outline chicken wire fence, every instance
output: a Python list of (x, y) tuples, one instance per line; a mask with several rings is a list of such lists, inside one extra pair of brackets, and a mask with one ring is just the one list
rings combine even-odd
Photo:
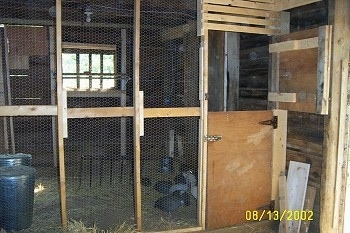
[[(10, 109), (0, 117), (1, 154), (25, 153), (32, 156), (31, 167), (35, 168), (35, 188), (33, 209), (28, 208), (27, 219), (34, 215), (30, 227), (17, 223), (17, 227), (27, 229), (23, 232), (59, 232), (61, 222), (58, 177), (57, 118), (38, 106), (56, 106), (56, 14), (55, 1), (20, 1), (0, 0), (0, 50), (1, 54), (0, 79), (0, 106), (32, 106), (24, 114), (33, 116), (18, 116), (17, 110)], [(94, 109), (97, 114), (100, 107), (133, 107), (133, 59), (134, 1), (96, 1), (62, 0), (62, 63), (63, 79), (62, 86), (67, 92), (67, 109)], [(80, 220), (87, 226), (95, 225), (100, 229), (109, 229), (124, 223), (131, 225), (135, 224), (133, 117), (96, 117), (92, 114), (84, 117), (76, 116), (68, 118), (68, 137), (64, 140), (67, 212), (69, 219)], [(197, 226), (198, 147), (199, 117), (173, 117), (144, 119), (145, 134), (141, 139), (141, 150), (142, 220), (143, 230), (162, 231)], [(199, 107), (198, 94), (198, 58), (199, 40), (196, 34), (196, 1), (174, 1), (151, 0), (141, 1), (140, 58), (140, 90), (144, 91), (144, 108), (172, 108)], [(0, 228), (5, 228), (6, 217), (3, 213), (0, 217)], [(30, 203), (30, 195), (23, 202)]]

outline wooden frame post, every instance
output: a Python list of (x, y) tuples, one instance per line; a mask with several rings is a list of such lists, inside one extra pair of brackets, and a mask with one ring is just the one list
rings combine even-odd
[(201, 40), (201, 44), (200, 55), (201, 59), (200, 92), (200, 102), (201, 110), (200, 121), (199, 146), (200, 146), (199, 150), (200, 156), (199, 163), (199, 175), (200, 173), (199, 182), (199, 190), (198, 207), (199, 205), (198, 218), (199, 224), (204, 230), (206, 223), (206, 211), (207, 179), (207, 143), (204, 139), (207, 134), (207, 129), (208, 121), (207, 123), (208, 107), (208, 101), (207, 97), (208, 93), (208, 47), (209, 32), (205, 29), (203, 29), (203, 34)]
[[(10, 75), (9, 58), (9, 46), (7, 40), (8, 36), (7, 35), (7, 29), (5, 26), (4, 29), (5, 47), (4, 45), (5, 53), (5, 63), (6, 75), (7, 95), (7, 103), (10, 107), (12, 104), (11, 85)], [(11, 142), (11, 152), (14, 154), (16, 150), (15, 149), (15, 137), (14, 132), (13, 117), (9, 117), (10, 132)]]
[(61, 223), (64, 232), (67, 228), (67, 219), (66, 196), (66, 186), (65, 169), (64, 146), (64, 142), (63, 137), (64, 139), (63, 124), (64, 126), (63, 117), (63, 99), (62, 95), (63, 91), (62, 72), (62, 0), (56, 0), (56, 45), (57, 67), (57, 111), (58, 139), (59, 171), (60, 195), (61, 217)]
[[(50, 66), (50, 78), (51, 98), (51, 104), (52, 106), (56, 105), (56, 85), (54, 80), (55, 78), (56, 68), (55, 63), (56, 65), (55, 54), (55, 31), (54, 27), (50, 26), (49, 29), (49, 38)], [(57, 116), (52, 116), (52, 137), (53, 146), (52, 150), (53, 154), (53, 163), (54, 167), (57, 167), (58, 163), (57, 162)]]
[[(121, 96), (120, 100), (121, 104), (121, 107), (126, 107), (126, 87), (127, 81), (128, 81), (126, 76), (127, 70), (127, 63), (126, 65), (127, 57), (126, 52), (127, 44), (126, 39), (127, 35), (126, 33), (126, 29), (121, 29), (121, 72), (122, 76), (121, 83)], [(120, 133), (120, 140), (121, 156), (122, 158), (126, 158), (126, 149), (127, 151), (126, 144), (126, 117), (121, 117), (120, 122), (120, 128), (121, 126)], [(122, 162), (125, 163), (125, 161)]]
[(137, 230), (140, 231), (142, 230), (141, 207), (141, 185), (140, 172), (141, 168), (140, 159), (140, 121), (141, 117), (140, 112), (140, 93), (139, 89), (140, 83), (140, 25), (140, 0), (134, 0), (134, 60), (133, 64), (134, 70), (133, 78), (134, 84), (134, 142), (134, 184), (135, 206), (135, 219)]
[(339, 140), (346, 135), (340, 135), (342, 132), (341, 128), (345, 126), (345, 122), (340, 121), (342, 112), (347, 112), (341, 109), (347, 105), (341, 97), (341, 87), (344, 85), (342, 75), (342, 60), (348, 61), (349, 57), (349, 40), (350, 20), (349, 16), (350, 8), (350, 2), (347, 0), (331, 0), (329, 3), (329, 24), (333, 25), (333, 30), (331, 64), (331, 87), (329, 107), (329, 112), (324, 121), (324, 142), (323, 157), (324, 157), (321, 181), (321, 201), (320, 232), (325, 233), (342, 232), (344, 206), (340, 199), (342, 196), (341, 184), (346, 181), (345, 177), (339, 176), (343, 167), (347, 157), (344, 153), (344, 140)]
[[(4, 80), (5, 74), (4, 76), (2, 53), (3, 55), (3, 43), (4, 41), (2, 36), (0, 33), (0, 106), (4, 106), (6, 105), (5, 90), (5, 85)], [(8, 129), (7, 122), (7, 117), (3, 117), (3, 123), (0, 123), (1, 124), (0, 129), (4, 130), (3, 131), (3, 135), (1, 135), (0, 140), (1, 138), (0, 142), (4, 146), (0, 148), (0, 153), (9, 153), (8, 134), (7, 127)]]

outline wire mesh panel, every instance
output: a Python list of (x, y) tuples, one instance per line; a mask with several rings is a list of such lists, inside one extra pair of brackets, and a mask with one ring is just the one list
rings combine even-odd
[[(142, 226), (145, 231), (163, 231), (198, 226), (197, 218), (198, 152), (198, 127), (199, 117), (171, 117), (171, 113), (157, 118), (145, 119), (145, 136), (141, 137), (141, 169), (142, 199)], [(197, 21), (196, 1), (173, 1), (151, 0), (141, 2), (140, 85), (140, 90), (144, 91), (144, 104), (145, 108), (161, 109), (170, 108), (175, 112), (182, 108), (191, 107), (199, 107), (198, 92), (199, 63), (198, 59), (199, 41), (197, 35), (196, 19)], [(166, 116), (171, 118), (161, 118)]]
[[(7, 107), (16, 106), (16, 109), (8, 108), (0, 110), (0, 154), (15, 154), (22, 153), (31, 155), (31, 165), (36, 171), (32, 177), (29, 173), (23, 173), (25, 180), (18, 178), (19, 173), (13, 173), (1, 174), (1, 200), (0, 229), (4, 228), (9, 231), (25, 228), (24, 232), (60, 232), (60, 217), (59, 192), (57, 174), (56, 134), (56, 117), (49, 115), (50, 107), (44, 108), (48, 111), (41, 111), (41, 106), (56, 105), (56, 87), (55, 70), (56, 62), (54, 57), (56, 40), (54, 27), (55, 21), (54, 15), (50, 14), (56, 1), (16, 1), (0, 0), (0, 6), (0, 107)], [(16, 220), (15, 216), (21, 216), (21, 211), (32, 215), (31, 224), (22, 225), (20, 220)], [(34, 190), (28, 185), (35, 179)], [(3, 207), (7, 207), (9, 201), (12, 208), (4, 211)], [(12, 183), (17, 177), (18, 183)], [(30, 216), (26, 214), (21, 217), (25, 218)], [(21, 196), (24, 192), (30, 192), (25, 195)], [(18, 172), (25, 172), (25, 168)], [(12, 185), (17, 188), (11, 190)], [(9, 180), (5, 179), (10, 174)], [(33, 207), (29, 204), (33, 202)]]
[(98, 229), (110, 229), (125, 223), (131, 227), (134, 223), (134, 214), (133, 210), (134, 206), (133, 193), (133, 161), (132, 118), (130, 117), (126, 120), (127, 128), (126, 135), (127, 139), (126, 152), (124, 157), (121, 149), (120, 118), (96, 118), (72, 119), (68, 121), (69, 136), (65, 141), (66, 170), (67, 190), (67, 202), (69, 218), (73, 219), (77, 221), (81, 220), (86, 226), (90, 227), (96, 225)]
[[(67, 193), (67, 204), (68, 218), (77, 221), (81, 221), (88, 227), (95, 225), (100, 230), (108, 230), (124, 224), (134, 226), (133, 169), (133, 130), (132, 117), (112, 117), (116, 107), (127, 107), (133, 105), (133, 83), (132, 79), (133, 71), (133, 1), (81, 1), (63, 0), (62, 5), (62, 55), (63, 87), (67, 92), (67, 100), (68, 110), (73, 109), (77, 114), (72, 119), (68, 119), (68, 136), (65, 140), (65, 158)], [(85, 110), (89, 111), (82, 116), (78, 113)], [(108, 113), (109, 117), (94, 117)]]

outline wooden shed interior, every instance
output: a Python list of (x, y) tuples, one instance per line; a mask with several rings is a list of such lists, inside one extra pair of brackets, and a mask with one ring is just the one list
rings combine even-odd
[[(74, 220), (105, 230), (124, 224), (145, 232), (191, 232), (219, 228), (266, 219), (283, 232), (342, 233), (350, 230), (349, 197), (350, 182), (348, 176), (349, 112), (350, 0), (105, 0), (0, 0), (0, 154), (12, 154), (23, 153), (32, 155), (32, 165), (36, 170), (33, 219), (31, 227), (19, 232), (61, 232)], [(280, 221), (263, 214), (269, 211), (288, 209), (288, 205), (280, 200), (289, 197), (302, 200), (301, 209), (312, 209), (312, 221)], [(302, 195), (298, 196), (302, 183), (295, 183), (295, 190), (283, 189), (283, 180), (288, 174), (290, 161), (308, 164)], [(247, 212), (256, 211), (261, 218), (247, 220)], [(0, 227), (5, 229), (4, 216), (0, 214)]]

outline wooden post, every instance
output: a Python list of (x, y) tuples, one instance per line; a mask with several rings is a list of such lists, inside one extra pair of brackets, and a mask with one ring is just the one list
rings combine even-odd
[(227, 44), (227, 75), (228, 84), (227, 93), (227, 109), (228, 111), (237, 110), (239, 109), (239, 67), (240, 57), (239, 59), (240, 51), (240, 33), (226, 32), (227, 38), (226, 36)]
[(331, 0), (329, 3), (329, 24), (333, 25), (333, 29), (331, 63), (331, 70), (330, 74), (331, 86), (329, 108), (329, 112), (324, 121), (324, 133), (323, 166), (321, 180), (321, 198), (320, 229), (320, 233), (337, 233), (343, 224), (343, 219), (339, 219), (339, 215), (343, 216), (343, 208), (335, 205), (343, 204), (336, 200), (342, 195), (342, 191), (336, 183), (346, 181), (339, 174), (339, 169), (342, 169), (341, 161), (345, 161), (344, 145), (339, 144), (339, 138), (346, 135), (340, 135), (340, 128), (344, 127), (345, 122), (340, 122), (341, 114), (342, 111), (341, 106), (347, 106), (342, 104), (341, 92), (342, 80), (342, 60), (349, 60), (349, 54), (350, 20), (349, 15), (350, 9), (350, 2), (347, 0)]
[[(127, 47), (126, 38), (127, 34), (126, 33), (126, 29), (121, 29), (121, 71), (122, 75), (121, 84), (121, 97), (120, 99), (121, 103), (121, 107), (126, 107), (126, 89), (127, 79), (126, 75), (127, 71), (127, 67), (126, 60), (127, 62), (126, 47)], [(126, 158), (126, 119), (127, 118), (123, 117), (120, 120), (121, 129), (120, 130), (120, 141), (121, 145), (120, 146), (121, 152), (121, 156), (122, 158)], [(122, 162), (125, 163), (125, 161)]]
[[(6, 71), (7, 97), (7, 101), (9, 106), (13, 105), (12, 104), (11, 85), (10, 75), (9, 60), (9, 49), (7, 39), (7, 29), (5, 26), (4, 29), (5, 47), (4, 45), (5, 53), (5, 67)], [(14, 132), (13, 117), (10, 117), (9, 120), (10, 128), (11, 146), (11, 151), (14, 155), (15, 151), (15, 137)]]
[(57, 112), (58, 134), (58, 143), (59, 167), (60, 189), (60, 195), (61, 217), (61, 222), (63, 230), (66, 231), (67, 229), (67, 219), (66, 198), (66, 187), (65, 168), (64, 147), (63, 116), (63, 101), (62, 97), (63, 89), (62, 84), (63, 86), (62, 75), (62, 4), (62, 0), (56, 0), (56, 45), (57, 67)]
[[(7, 122), (7, 118), (5, 117), (3, 117), (3, 123), (0, 123), (0, 130), (4, 131), (3, 132), (3, 135), (1, 135), (0, 142), (3, 147), (0, 147), (0, 153), (9, 153), (8, 134), (7, 130), (8, 130)], [(0, 106), (4, 106), (6, 105), (5, 94), (5, 85), (4, 81), (3, 64), (3, 60), (1, 55), (0, 57)], [(0, 54), (3, 54), (3, 39), (1, 33), (0, 36)]]
[[(49, 41), (50, 49), (49, 47), (50, 55), (50, 78), (51, 98), (51, 105), (56, 105), (56, 85), (54, 81), (56, 71), (55, 48), (55, 30), (51, 25), (49, 28)], [(53, 156), (53, 164), (55, 168), (58, 165), (57, 160), (57, 116), (52, 116), (52, 128)]]
[(133, 66), (134, 68), (134, 91), (134, 152), (134, 177), (135, 175), (134, 184), (135, 206), (135, 215), (136, 227), (138, 231), (142, 231), (141, 206), (141, 187), (140, 172), (141, 168), (140, 159), (140, 106), (140, 94), (139, 90), (140, 82), (140, 0), (134, 0), (134, 62)]
[(200, 93), (200, 99), (201, 113), (200, 120), (199, 147), (200, 145), (199, 151), (200, 153), (199, 158), (199, 187), (198, 204), (199, 208), (198, 215), (198, 219), (199, 225), (205, 228), (206, 222), (206, 206), (207, 184), (207, 143), (204, 139), (205, 135), (207, 135), (208, 129), (207, 131), (208, 124), (207, 120), (208, 110), (208, 65), (209, 67), (208, 53), (209, 45), (208, 47), (209, 35), (209, 31), (203, 28), (203, 34), (201, 40), (201, 61), (202, 67), (200, 80), (201, 84)]

